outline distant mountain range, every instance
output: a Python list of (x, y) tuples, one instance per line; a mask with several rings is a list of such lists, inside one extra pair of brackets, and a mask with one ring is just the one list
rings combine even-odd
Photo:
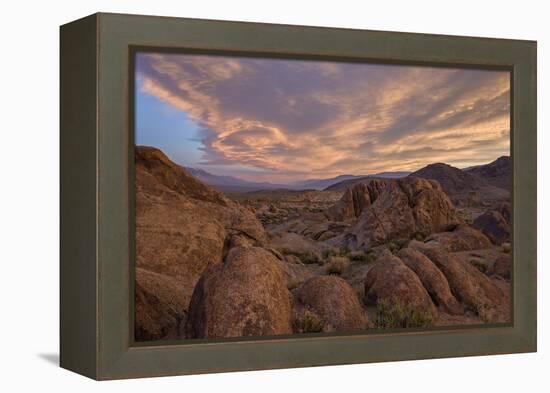
[(404, 171), (388, 172), (383, 172), (370, 175), (351, 175), (347, 174), (329, 178), (309, 179), (288, 183), (253, 182), (241, 179), (237, 177), (215, 175), (202, 169), (189, 167), (185, 168), (190, 174), (205, 183), (223, 192), (245, 192), (282, 189), (289, 190), (315, 190), (344, 191), (353, 184), (375, 178), (400, 178), (408, 176), (414, 176), (437, 180), (449, 195), (459, 195), (466, 194), (471, 191), (486, 192), (500, 194), (497, 189), (509, 191), (511, 186), (511, 162), (509, 156), (503, 156), (488, 164), (461, 169), (442, 163), (431, 164), (413, 173)]
[(370, 177), (398, 178), (407, 176), (410, 172), (385, 172), (367, 176), (365, 175), (340, 175), (335, 177), (323, 179), (311, 179), (283, 184), (264, 182), (253, 182), (230, 176), (225, 176), (215, 175), (198, 168), (184, 167), (190, 174), (205, 183), (223, 192), (245, 192), (265, 190), (287, 189), (288, 190), (324, 190), (335, 184), (346, 182), (352, 182)]
[(269, 183), (270, 182), (251, 182), (236, 177), (215, 175), (201, 169), (189, 167), (184, 168), (193, 176), (205, 183), (223, 192), (242, 192), (277, 189), (287, 187), (286, 185)]

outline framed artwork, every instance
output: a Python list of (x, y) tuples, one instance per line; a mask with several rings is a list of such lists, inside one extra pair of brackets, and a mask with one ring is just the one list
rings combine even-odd
[(536, 42), (524, 41), (109, 14), (96, 14), (61, 27), (61, 366), (96, 379), (109, 379), (536, 351)]

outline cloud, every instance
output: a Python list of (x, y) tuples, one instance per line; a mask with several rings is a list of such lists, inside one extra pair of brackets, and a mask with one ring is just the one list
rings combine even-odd
[(291, 60), (181, 54), (140, 53), (137, 57), (137, 74), (142, 90), (183, 111), (202, 128), (203, 165), (230, 165), (262, 169), (253, 176), (263, 176), (262, 180), (284, 181), (307, 175), (313, 177), (335, 176), (344, 173), (364, 174), (393, 170), (413, 170), (432, 162), (446, 162), (453, 165), (462, 166), (485, 163), (509, 152), (509, 128), (510, 88), (509, 73), (481, 70)]

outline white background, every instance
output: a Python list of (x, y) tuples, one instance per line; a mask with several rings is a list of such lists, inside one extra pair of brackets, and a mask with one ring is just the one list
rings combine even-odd
[[(547, 310), (549, 271), (545, 265), (550, 245), (549, 211), (545, 204), (549, 196), (549, 179), (546, 172), (550, 167), (549, 143), (543, 132), (548, 122), (550, 38), (548, 32), (549, 14), (544, 1), (376, 1), (260, 1), (161, 0), (29, 1), (3, 1), (0, 18), (0, 98), (0, 390), (4, 392), (49, 390), (79, 392), (120, 390), (198, 392), (217, 391), (333, 392), (337, 391), (424, 392), (523, 392), (550, 391), (550, 365)], [(55, 364), (58, 360), (58, 240), (59, 156), (58, 137), (58, 26), (97, 11), (133, 13), (234, 20), (479, 36), (538, 40), (539, 217), (538, 232), (539, 256), (539, 352), (535, 354), (513, 355), (270, 371), (104, 382), (98, 383), (59, 368)]]

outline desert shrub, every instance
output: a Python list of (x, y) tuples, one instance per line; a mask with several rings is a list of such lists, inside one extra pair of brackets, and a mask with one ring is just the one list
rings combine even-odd
[(324, 259), (328, 259), (333, 256), (342, 257), (348, 257), (351, 253), (352, 251), (346, 246), (343, 247), (330, 249), (323, 251), (322, 255)]
[(317, 333), (322, 331), (323, 327), (323, 323), (315, 314), (310, 311), (306, 309), (300, 314), (296, 316), (293, 321), (293, 331), (297, 333)]
[(475, 311), (482, 320), (485, 323), (489, 323), (494, 322), (497, 317), (497, 311), (493, 305), (487, 304), (481, 304), (476, 307)]
[(346, 246), (342, 247), (338, 250), (338, 256), (345, 257), (347, 257), (351, 252), (351, 250)]
[(419, 232), (415, 232), (413, 236), (413, 239), (418, 240), (416, 241), (424, 242), (424, 241), (426, 237), (425, 235)]
[(412, 305), (403, 303), (397, 299), (393, 298), (384, 298), (378, 300), (376, 314), (376, 327), (385, 329), (392, 328), (403, 328), (426, 327), (433, 324), (433, 317), (431, 313), (424, 311), (418, 309)]
[(328, 258), (325, 264), (325, 274), (335, 274), (339, 275), (343, 273), (347, 269), (349, 265), (349, 259), (345, 257), (337, 256), (332, 256)]
[(350, 253), (348, 257), (352, 262), (356, 262), (364, 264), (372, 263), (376, 259), (374, 254), (370, 251), (366, 253), (364, 251), (360, 250), (359, 251), (355, 251)]
[(396, 240), (392, 240), (387, 243), (387, 246), (390, 251), (394, 254), (395, 254), (402, 248), (407, 244), (407, 240), (404, 240), (398, 239)]

